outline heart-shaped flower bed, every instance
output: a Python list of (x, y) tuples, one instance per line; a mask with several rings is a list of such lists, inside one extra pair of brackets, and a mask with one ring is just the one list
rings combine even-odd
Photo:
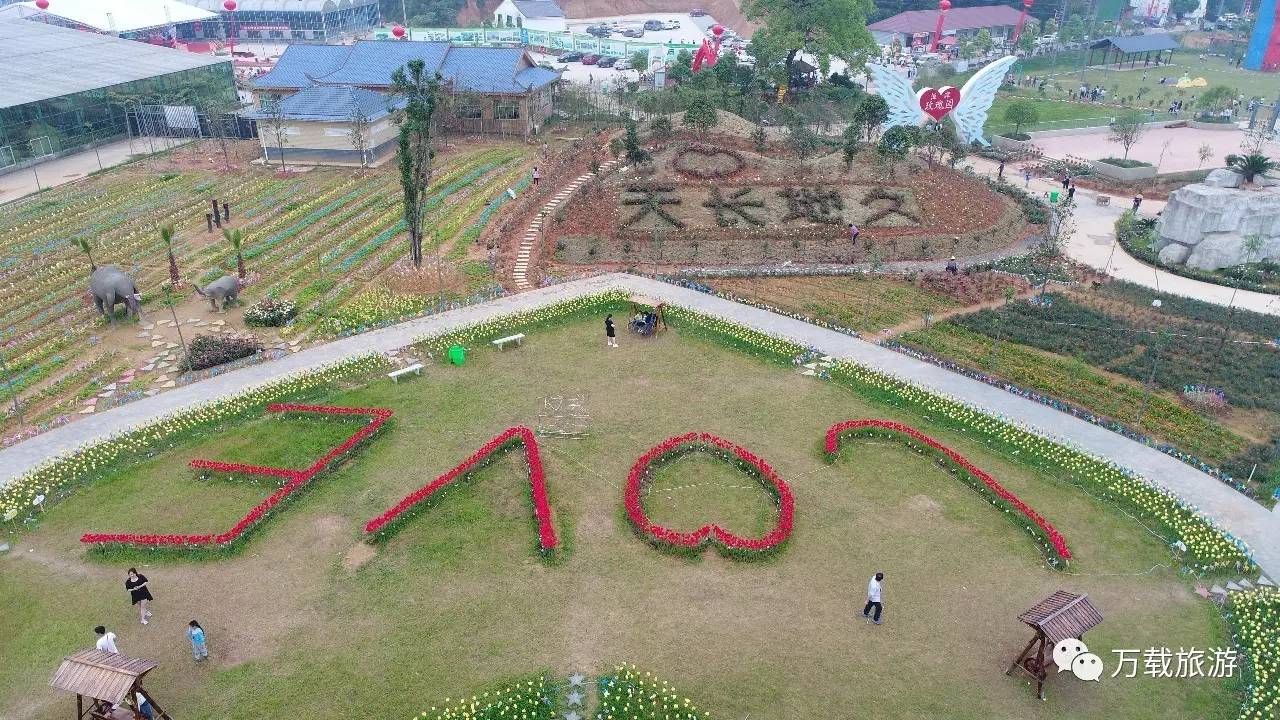
[(680, 149), (674, 159), (673, 166), (678, 172), (694, 178), (707, 180), (728, 178), (742, 171), (746, 165), (746, 161), (742, 154), (733, 149), (693, 142)]
[(876, 419), (864, 419), (841, 422), (830, 427), (825, 438), (825, 455), (830, 462), (838, 456), (841, 440), (866, 437), (883, 437), (897, 440), (920, 453), (933, 453), (937, 463), (966, 482), (995, 506), (1007, 513), (1033, 537), (1042, 548), (1050, 565), (1064, 568), (1072, 557), (1064, 538), (1050, 522), (1014, 494), (1005, 488), (989, 474), (974, 465), (962, 455), (912, 427), (892, 421)]
[[(777, 550), (791, 535), (794, 517), (794, 501), (790, 488), (767, 462), (746, 449), (710, 433), (694, 432), (666, 439), (652, 448), (638, 459), (629, 473), (624, 498), (628, 516), (635, 530), (643, 537), (660, 548), (685, 552), (697, 552), (711, 542), (726, 556), (744, 558), (755, 557)], [(654, 468), (690, 452), (705, 452), (730, 463), (756, 480), (774, 497), (779, 509), (778, 519), (774, 528), (760, 538), (744, 538), (713, 524), (688, 532), (676, 531), (653, 523), (646, 514), (642, 500), (643, 491), (650, 481)]]

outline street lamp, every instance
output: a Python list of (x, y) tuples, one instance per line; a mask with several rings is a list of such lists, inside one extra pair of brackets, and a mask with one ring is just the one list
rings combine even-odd
[[(1167, 331), (1157, 331), (1151, 369), (1145, 386), (1142, 400), (1135, 424), (1140, 428), (1148, 403), (1153, 386), (1161, 351), (1163, 349), (1162, 340), (1166, 345), (1171, 339), (1171, 334)], [(1159, 310), (1164, 303), (1157, 297), (1151, 304), (1153, 308)]]

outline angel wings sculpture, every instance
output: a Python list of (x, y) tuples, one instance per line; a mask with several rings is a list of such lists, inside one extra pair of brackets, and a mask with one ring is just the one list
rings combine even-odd
[[(961, 141), (967, 143), (976, 141), (985, 146), (989, 144), (983, 137), (983, 129), (991, 106), (1004, 77), (1016, 60), (1014, 56), (1006, 56), (986, 65), (975, 73), (959, 90), (959, 101), (945, 111), (952, 118)], [(922, 96), (928, 92), (938, 93), (927, 88), (917, 92), (903, 75), (884, 65), (868, 65), (867, 70), (876, 83), (876, 89), (890, 107), (887, 126), (918, 125), (929, 118), (922, 106)]]

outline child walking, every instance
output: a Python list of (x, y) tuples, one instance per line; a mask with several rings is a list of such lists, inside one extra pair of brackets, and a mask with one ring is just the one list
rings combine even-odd
[(192, 648), (193, 656), (196, 661), (202, 661), (208, 658), (208, 653), (204, 631), (200, 625), (196, 620), (190, 620), (187, 632)]

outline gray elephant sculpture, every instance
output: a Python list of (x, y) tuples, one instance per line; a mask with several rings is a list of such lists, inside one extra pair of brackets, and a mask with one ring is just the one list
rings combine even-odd
[(128, 313), (141, 320), (140, 295), (132, 278), (117, 266), (104, 266), (93, 271), (90, 276), (90, 291), (94, 298), (94, 302), (98, 311), (114, 323), (114, 307), (120, 303), (125, 304)]
[(237, 297), (241, 287), (240, 280), (236, 276), (226, 275), (210, 283), (203, 289), (198, 286), (193, 286), (196, 292), (210, 301), (212, 310), (217, 310), (217, 302), (221, 299), (223, 312), (233, 303), (237, 302)]

